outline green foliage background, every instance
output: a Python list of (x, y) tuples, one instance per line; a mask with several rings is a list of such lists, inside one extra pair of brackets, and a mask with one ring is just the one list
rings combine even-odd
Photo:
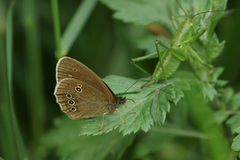
[[(7, 20), (7, 13), (10, 7), (11, 1), (0, 0), (0, 59), (1, 63), (0, 116), (0, 157), (7, 159), (22, 159), (27, 156), (31, 159), (120, 159), (189, 159), (201, 159), (219, 154), (214, 152), (223, 150), (222, 155), (230, 153), (234, 155), (238, 153), (229, 151), (233, 139), (236, 135), (232, 136), (230, 132), (240, 133), (239, 129), (235, 130), (234, 126), (223, 125), (219, 131), (218, 126), (210, 133), (219, 138), (217, 142), (201, 141), (207, 133), (200, 127), (199, 121), (208, 119), (209, 115), (198, 117), (204, 111), (191, 109), (187, 111), (183, 108), (172, 107), (169, 116), (170, 122), (166, 122), (162, 127), (152, 127), (148, 133), (141, 131), (124, 136), (116, 130), (100, 136), (78, 136), (81, 127), (85, 122), (81, 120), (72, 121), (61, 111), (53, 95), (55, 84), (55, 67), (57, 60), (55, 55), (56, 49), (54, 35), (51, 2), (46, 0), (36, 1), (27, 0), (21, 1), (16, 1), (13, 7), (12, 23), (13, 29), (13, 45), (12, 64), (5, 61), (7, 55), (5, 49), (12, 46), (6, 46), (6, 32), (10, 29)], [(147, 76), (129, 63), (131, 58), (144, 55), (144, 51), (138, 49), (136, 41), (143, 35), (149, 32), (148, 28), (120, 21), (113, 18), (113, 12), (102, 3), (92, 1), (94, 7), (85, 15), (86, 21), (80, 34), (69, 51), (68, 56), (75, 58), (85, 64), (101, 77), (109, 75), (118, 75), (136, 79)], [(239, 51), (240, 1), (232, 0), (227, 3), (229, 9), (235, 8), (236, 10), (219, 21), (216, 30), (220, 42), (226, 40), (225, 48), (222, 53), (214, 62), (214, 66), (222, 66), (226, 68), (220, 78), (229, 81), (228, 86), (232, 87), (225, 91), (226, 96), (225, 103), (229, 102), (234, 93), (240, 91), (240, 67), (239, 62), (240, 56)], [(58, 2), (61, 33), (63, 33), (81, 3), (77, 1), (62, 1)], [(8, 64), (13, 71), (12, 78), (13, 82), (12, 86), (13, 92), (9, 93), (3, 89), (11, 83), (5, 79), (7, 70), (4, 64)], [(203, 101), (200, 96), (194, 97), (186, 93), (187, 102), (182, 101), (178, 103), (187, 103), (193, 106)], [(157, 60), (152, 60), (141, 63), (149, 72), (153, 70)], [(227, 124), (239, 124), (239, 116), (233, 116)], [(191, 124), (190, 128), (181, 128), (186, 122)], [(6, 107), (13, 104), (15, 111), (15, 117), (11, 108)], [(232, 148), (239, 151), (239, 144), (235, 144)], [(223, 113), (218, 118), (223, 118), (229, 115)], [(180, 68), (189, 67), (184, 64)], [(239, 136), (234, 141), (240, 141)], [(191, 121), (195, 118), (201, 120)], [(12, 99), (7, 97), (12, 94)], [(186, 113), (191, 116), (185, 117)]]

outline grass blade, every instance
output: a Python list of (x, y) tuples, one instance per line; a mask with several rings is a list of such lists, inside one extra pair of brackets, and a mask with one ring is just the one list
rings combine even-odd
[(61, 31), (59, 19), (58, 3), (58, 0), (51, 0), (52, 13), (53, 17), (54, 33), (55, 43), (56, 49), (55, 54), (57, 58), (61, 58), (62, 53), (61, 52)]
[[(13, 39), (12, 22), (13, 18), (12, 14), (13, 12), (13, 8), (15, 1), (13, 1), (10, 6), (7, 15), (6, 26), (6, 51), (5, 53), (4, 41), (4, 37), (5, 27), (1, 26), (0, 34), (1, 48), (0, 52), (1, 58), (1, 90), (3, 94), (1, 94), (0, 111), (1, 119), (0, 123), (1, 123), (0, 143), (2, 150), (3, 157), (6, 159), (23, 159), (27, 157), (27, 152), (20, 132), (15, 113), (14, 106), (13, 98), (12, 83), (12, 78), (13, 68), (12, 70), (13, 62), (12, 64), (13, 56)], [(2, 12), (4, 11), (3, 7), (4, 5), (1, 0), (1, 14), (2, 16), (6, 15)], [(0, 18), (3, 20), (3, 17)]]
[(23, 23), (25, 32), (26, 46), (26, 88), (28, 100), (28, 107), (31, 129), (32, 136), (33, 140), (31, 145), (33, 145), (33, 155), (37, 151), (36, 149), (39, 145), (39, 140), (44, 131), (45, 116), (46, 114), (45, 109), (45, 105), (43, 76), (43, 71), (41, 51), (40, 41), (39, 36), (40, 38), (38, 20), (35, 10), (36, 5), (35, 1), (29, 0), (23, 0)]
[(88, 19), (91, 14), (92, 11), (96, 5), (98, 1), (99, 0), (84, 0), (79, 6), (75, 14), (69, 24), (64, 33), (62, 37), (61, 45), (62, 45), (62, 56), (66, 55), (72, 46), (77, 37), (81, 32)]

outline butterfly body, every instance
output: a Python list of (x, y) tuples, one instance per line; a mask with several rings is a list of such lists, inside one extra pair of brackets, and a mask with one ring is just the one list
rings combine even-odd
[[(103, 115), (103, 119), (102, 126), (104, 121), (104, 115), (108, 113), (112, 113), (117, 110), (122, 105), (126, 103), (126, 97), (117, 96), (113, 92), (104, 81), (100, 78), (91, 70), (83, 64), (76, 60), (69, 57), (63, 57), (58, 61), (56, 69), (56, 77), (57, 83), (55, 89), (54, 95), (56, 96), (57, 102), (60, 106), (62, 111), (66, 113), (71, 119), (84, 118), (94, 117), (99, 115)], [(122, 121), (125, 123), (122, 119), (119, 112), (118, 113)]]

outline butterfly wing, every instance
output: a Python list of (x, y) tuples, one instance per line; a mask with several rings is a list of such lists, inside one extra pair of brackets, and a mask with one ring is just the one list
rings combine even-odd
[(66, 78), (61, 80), (60, 80), (57, 85), (54, 93), (61, 108), (71, 119), (92, 117), (103, 114), (103, 113), (107, 113), (108, 111), (106, 107), (108, 103), (108, 100), (105, 94), (102, 93), (102, 92), (95, 88), (82, 81), (76, 79), (70, 78)]
[(99, 91), (106, 95), (109, 100), (112, 100), (114, 95), (112, 91), (109, 88), (102, 80), (100, 77), (99, 77), (91, 70), (86, 66), (80, 62), (76, 60), (69, 57), (63, 57), (58, 61), (56, 69), (56, 75), (57, 83), (58, 83), (63, 79), (67, 78), (71, 78), (79, 80), (93, 87)]

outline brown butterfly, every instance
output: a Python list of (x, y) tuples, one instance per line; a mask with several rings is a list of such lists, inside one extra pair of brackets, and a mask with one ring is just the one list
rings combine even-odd
[(119, 97), (113, 93), (113, 92), (106, 83), (91, 70), (86, 66), (80, 62), (74, 59), (67, 57), (62, 57), (58, 62), (56, 68), (56, 78), (57, 82), (54, 94), (63, 112), (65, 112), (71, 119), (84, 118), (94, 117), (99, 115), (103, 115), (102, 124), (99, 132), (102, 128), (104, 123), (104, 114), (112, 113), (116, 110), (123, 123), (125, 124), (118, 110), (119, 107), (124, 104), (129, 111), (133, 113), (137, 113), (132, 111), (127, 107), (125, 103), (126, 101), (126, 97)]

